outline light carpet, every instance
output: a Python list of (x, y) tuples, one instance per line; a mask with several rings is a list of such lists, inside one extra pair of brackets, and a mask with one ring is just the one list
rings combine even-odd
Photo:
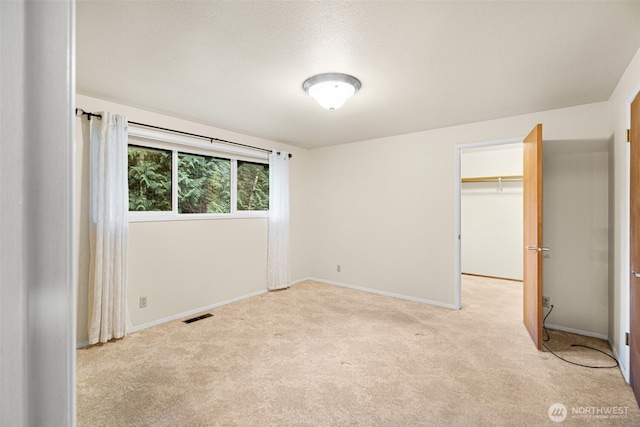
[[(573, 366), (535, 348), (522, 323), (522, 283), (463, 276), (463, 309), (453, 310), (310, 281), (211, 310), (212, 317), (188, 324), (176, 320), (132, 334), (122, 340), (77, 351), (77, 421), (79, 426), (519, 426), (560, 425), (549, 418), (549, 407), (561, 403), (567, 411), (562, 425), (598, 426), (605, 425), (627, 426), (640, 425), (640, 413), (631, 390), (618, 369), (590, 369)], [(608, 365), (612, 361), (594, 351), (577, 350), (566, 344), (573, 339), (608, 350), (606, 342), (553, 331), (549, 346), (560, 354), (590, 364)]]

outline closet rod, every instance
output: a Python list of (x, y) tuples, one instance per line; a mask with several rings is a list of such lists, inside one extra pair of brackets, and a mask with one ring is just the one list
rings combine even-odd
[[(137, 122), (132, 121), (128, 121), (129, 124), (145, 127), (168, 132), (205, 139), (213, 143), (214, 141), (260, 151), (271, 153), (273, 150), (253, 146), (217, 138), (171, 129)], [(99, 121), (103, 116), (91, 112), (87, 112), (80, 108), (76, 108), (75, 113), (77, 117), (87, 116), (90, 121), (92, 117), (96, 117)], [(289, 158), (292, 158), (292, 154), (288, 154)], [(278, 156), (281, 152), (277, 152)]]
[(523, 180), (523, 176), (512, 175), (514, 176), (491, 176), (483, 177), (463, 178), (460, 180), (464, 183), (479, 182), (510, 182), (521, 181)]

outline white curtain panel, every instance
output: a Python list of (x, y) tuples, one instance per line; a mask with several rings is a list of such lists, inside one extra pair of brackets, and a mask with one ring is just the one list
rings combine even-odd
[(90, 246), (91, 256), (89, 286), (89, 343), (106, 342), (115, 338), (121, 338), (126, 334), (129, 321), (126, 294), (128, 230), (128, 197), (127, 120), (126, 116), (107, 113), (101, 113), (102, 119), (94, 117), (90, 119)]
[(267, 280), (267, 289), (271, 291), (290, 287), (290, 252), (289, 229), (289, 154), (285, 152), (274, 152), (269, 153), (269, 210)]

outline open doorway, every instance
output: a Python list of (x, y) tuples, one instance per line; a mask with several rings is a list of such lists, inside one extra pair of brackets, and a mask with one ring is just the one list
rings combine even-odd
[(461, 274), (522, 281), (523, 277), (523, 208), (522, 143), (466, 149), (462, 151), (461, 162)]
[[(543, 208), (544, 225), (540, 247), (531, 247), (532, 253), (551, 247), (551, 251), (540, 254), (539, 262), (544, 264), (542, 271), (544, 287), (538, 287), (540, 311), (536, 310), (537, 317), (544, 312), (548, 317), (545, 325), (550, 328), (586, 336), (607, 339), (609, 309), (608, 283), (610, 232), (608, 204), (610, 193), (610, 157), (608, 140), (548, 140), (544, 142), (544, 186), (545, 190)], [(521, 139), (458, 145), (456, 149), (455, 201), (456, 205), (456, 256), (455, 260), (456, 306), (462, 308), (461, 285), (460, 275), (468, 268), (463, 268), (463, 250), (466, 232), (463, 228), (462, 195), (463, 188), (462, 179), (470, 175), (463, 174), (462, 158), (465, 150), (498, 149), (504, 145), (518, 143)], [(481, 248), (490, 253), (490, 239), (485, 236), (485, 242), (481, 242)], [(518, 255), (523, 257), (524, 248), (534, 244), (523, 242)], [(548, 307), (544, 308), (543, 299), (547, 302)], [(482, 273), (488, 275), (502, 275)]]
[(455, 266), (456, 270), (456, 307), (462, 308), (461, 274), (469, 274), (514, 280), (522, 280), (523, 269), (522, 262), (522, 225), (523, 221), (522, 206), (522, 137), (503, 140), (463, 144), (456, 146), (456, 211), (457, 241)]

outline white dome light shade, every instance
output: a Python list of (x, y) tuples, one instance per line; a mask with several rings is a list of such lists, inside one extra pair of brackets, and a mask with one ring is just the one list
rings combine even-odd
[(318, 83), (310, 87), (308, 90), (309, 95), (319, 103), (323, 107), (329, 110), (335, 110), (343, 106), (347, 99), (349, 99), (355, 92), (355, 88), (347, 83), (328, 81), (326, 82)]
[(324, 108), (333, 111), (343, 106), (345, 102), (359, 90), (361, 86), (360, 81), (354, 77), (345, 74), (331, 73), (317, 75), (309, 78), (303, 84), (303, 89)]

